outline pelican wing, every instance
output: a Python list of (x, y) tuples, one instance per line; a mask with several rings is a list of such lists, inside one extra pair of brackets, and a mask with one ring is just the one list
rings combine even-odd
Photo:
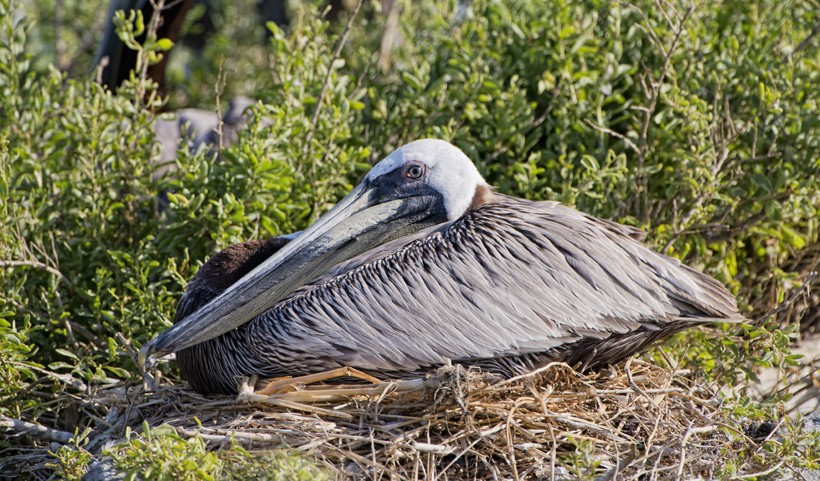
[(460, 219), (380, 247), (335, 268), (298, 291), (249, 324), (247, 338), (266, 342), (249, 342), (257, 359), (277, 366), (286, 357), (292, 373), (299, 370), (299, 357), (316, 356), (304, 363), (336, 363), (374, 371), (414, 371), (442, 364), (446, 358), (455, 361), (523, 356), (550, 351), (578, 343), (616, 339), (622, 343), (632, 333), (662, 332), (665, 326), (686, 326), (704, 322), (741, 320), (733, 298), (719, 282), (668, 257), (653, 252), (640, 243), (636, 231), (595, 218), (554, 202), (533, 202), (503, 197), (499, 201), (473, 209)]

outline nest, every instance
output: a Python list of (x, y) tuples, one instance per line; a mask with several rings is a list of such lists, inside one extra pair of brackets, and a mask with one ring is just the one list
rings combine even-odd
[[(137, 426), (144, 419), (152, 426), (171, 425), (183, 436), (199, 435), (216, 449), (238, 443), (251, 452), (285, 448), (299, 452), (323, 466), (337, 478), (404, 479), (571, 479), (594, 476), (604, 479), (671, 479), (712, 478), (724, 464), (726, 451), (759, 450), (758, 442), (774, 432), (749, 432), (749, 427), (733, 423), (722, 409), (719, 393), (693, 383), (686, 371), (669, 370), (635, 359), (623, 365), (596, 373), (582, 375), (563, 363), (554, 363), (528, 375), (501, 381), (457, 366), (444, 367), (422, 379), (373, 384), (298, 386), (293, 391), (264, 396), (246, 390), (237, 398), (207, 398), (196, 394), (183, 385), (164, 385), (155, 392), (144, 392), (141, 387), (107, 389), (99, 392), (96, 401), (122, 420), (112, 423), (111, 431), (121, 433), (123, 423)], [(739, 467), (744, 473), (767, 472), (772, 468), (749, 463)]]

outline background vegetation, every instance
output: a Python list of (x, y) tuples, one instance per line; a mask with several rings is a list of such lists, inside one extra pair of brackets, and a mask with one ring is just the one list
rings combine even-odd
[[(399, 39), (386, 57), (381, 51), (385, 22), (379, 3), (365, 2), (337, 55), (346, 19), (332, 25), (321, 19), (319, 5), (295, 5), (288, 32), (271, 26), (272, 38), (255, 25), (251, 0), (215, 2), (218, 29), (203, 52), (174, 46), (167, 99), (157, 98), (150, 83), (136, 77), (114, 94), (94, 83), (93, 55), (107, 1), (61, 2), (16, 2), (0, 0), (0, 395), (0, 415), (81, 434), (89, 420), (84, 398), (100, 385), (140, 382), (133, 351), (170, 325), (175, 305), (188, 279), (214, 251), (236, 242), (302, 229), (350, 189), (374, 162), (408, 140), (430, 136), (448, 139), (463, 149), (499, 191), (527, 198), (559, 200), (590, 213), (645, 229), (652, 246), (711, 274), (731, 288), (754, 323), (718, 335), (714, 330), (683, 333), (664, 352), (673, 364), (694, 368), (703, 383), (739, 384), (727, 397), (728, 407), (753, 420), (775, 413), (778, 399), (749, 399), (747, 389), (757, 366), (794, 364), (786, 348), (802, 320), (817, 319), (816, 292), (803, 287), (809, 272), (817, 269), (820, 159), (820, 52), (817, 38), (820, 7), (816, 1), (627, 2), (512, 0), (477, 0), (465, 3), (400, 0)], [(160, 111), (187, 106), (216, 109), (240, 92), (258, 100), (249, 126), (236, 144), (218, 153), (181, 149), (173, 175), (152, 177), (159, 154), (151, 125)], [(57, 472), (76, 480), (91, 458), (77, 439), (73, 448), (34, 459), (35, 473)], [(17, 438), (0, 439), (0, 450), (23, 465), (31, 451)], [(777, 313), (774, 308), (801, 291), (795, 309)], [(144, 47), (143, 55), (162, 54), (162, 41)], [(126, 468), (129, 451), (134, 446), (119, 450)], [(797, 461), (817, 465), (816, 456)]]

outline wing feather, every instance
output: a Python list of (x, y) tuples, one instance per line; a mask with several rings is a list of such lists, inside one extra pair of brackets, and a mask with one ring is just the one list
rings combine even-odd
[(718, 282), (640, 244), (635, 231), (596, 219), (557, 203), (524, 201), (504, 197), (498, 202), (479, 207), (458, 220), (385, 245), (337, 267), (301, 289), (250, 324), (248, 337), (267, 341), (254, 344), (253, 352), (260, 360), (285, 352), (320, 353), (324, 361), (374, 371), (415, 371), (442, 364), (446, 358), (456, 361), (524, 356), (612, 339), (606, 350), (630, 345), (630, 334), (656, 332), (649, 337), (662, 337), (665, 325), (676, 328), (720, 319), (730, 321), (740, 320), (733, 297)]

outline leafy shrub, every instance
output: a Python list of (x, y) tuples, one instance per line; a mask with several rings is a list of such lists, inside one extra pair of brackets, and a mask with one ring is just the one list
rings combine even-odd
[(291, 480), (320, 480), (327, 479), (326, 475), (315, 466), (297, 457), (283, 452), (253, 457), (239, 445), (233, 444), (230, 448), (218, 453), (207, 451), (205, 441), (198, 435), (187, 438), (179, 435), (176, 429), (166, 424), (152, 429), (145, 422), (140, 436), (127, 430), (125, 440), (108, 451), (127, 480), (146, 479), (161, 481), (182, 481), (241, 480), (252, 479), (268, 481)]

